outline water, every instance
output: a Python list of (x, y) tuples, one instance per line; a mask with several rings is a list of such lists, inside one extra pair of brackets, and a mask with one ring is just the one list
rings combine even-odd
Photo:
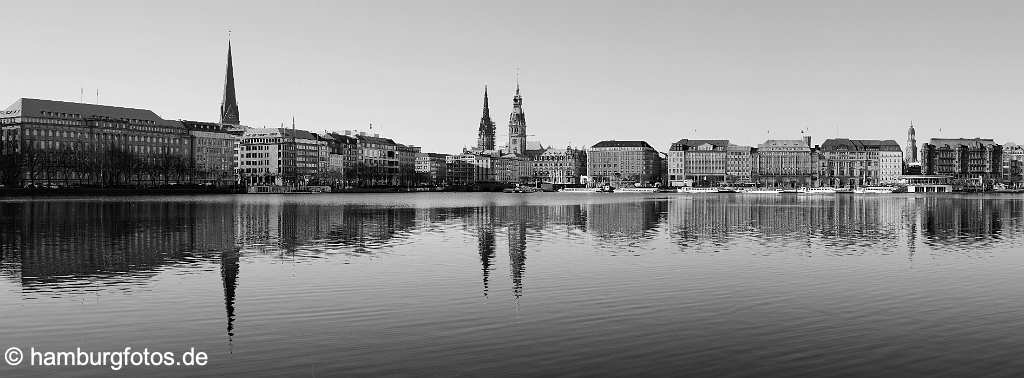
[[(0, 200), (0, 346), (51, 351), (120, 351), (126, 347), (181, 353), (193, 347), (210, 355), (205, 367), (124, 367), (120, 373), (161, 376), (280, 375), (319, 376), (345, 375), (432, 376), (554, 375), (873, 376), (1021, 376), (1024, 372), (1024, 200), (1019, 196), (814, 196), (531, 194), (432, 194), (65, 198)], [(109, 367), (11, 367), (0, 363), (2, 376), (109, 375)]]

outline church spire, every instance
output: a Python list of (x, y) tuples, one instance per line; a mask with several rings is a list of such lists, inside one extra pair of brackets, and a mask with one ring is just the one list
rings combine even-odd
[(513, 154), (521, 156), (526, 154), (526, 135), (527, 137), (525, 115), (522, 108), (522, 98), (520, 92), (518, 78), (518, 69), (516, 75), (516, 92), (513, 101), (513, 109), (510, 115), (509, 124), (509, 135), (508, 148), (507, 152)]
[(495, 146), (495, 124), (491, 119), (489, 109), (489, 104), (486, 84), (485, 86), (482, 115), (479, 126), (478, 133), (477, 150), (494, 150)]
[(225, 81), (222, 102), (221, 104), (220, 123), (237, 125), (240, 123), (239, 116), (239, 111), (236, 98), (233, 71), (231, 43), (229, 38)]

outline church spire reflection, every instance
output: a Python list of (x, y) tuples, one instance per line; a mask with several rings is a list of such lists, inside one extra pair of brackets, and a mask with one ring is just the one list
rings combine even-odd
[(233, 341), (234, 332), (235, 308), (235, 296), (238, 283), (239, 265), (239, 253), (236, 248), (231, 250), (226, 250), (221, 253), (221, 276), (223, 285), (224, 299), (227, 323), (226, 327), (229, 344)]
[(482, 207), (478, 208), (477, 216), (478, 248), (481, 264), (482, 273), (483, 295), (487, 297), (489, 286), (489, 275), (491, 270), (493, 270), (491, 261), (495, 256), (495, 250), (496, 246), (494, 224), (494, 209), (492, 205), (491, 207)]
[(513, 294), (517, 299), (523, 295), (523, 276), (525, 271), (526, 249), (526, 229), (525, 214), (526, 206), (520, 206), (513, 209), (513, 213), (511, 219), (512, 223), (508, 227), (508, 236), (511, 277), (513, 288)]

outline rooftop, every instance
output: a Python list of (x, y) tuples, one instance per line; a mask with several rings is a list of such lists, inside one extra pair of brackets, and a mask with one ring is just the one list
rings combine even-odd
[(892, 140), (854, 140), (843, 138), (836, 138), (834, 139), (828, 139), (821, 145), (821, 149), (825, 151), (843, 150), (862, 151), (866, 150), (889, 151), (901, 151), (900, 145), (896, 142)]
[(971, 139), (963, 138), (932, 138), (928, 143), (937, 146), (941, 146), (945, 145), (954, 146), (965, 145), (971, 147), (991, 146), (996, 145), (993, 139), (989, 139), (975, 138)]
[(729, 146), (729, 140), (698, 140), (682, 139), (672, 144), (669, 151), (683, 151), (691, 149), (702, 145), (709, 144), (717, 148), (725, 148)]
[(606, 141), (601, 141), (591, 147), (594, 148), (598, 148), (621, 147), (635, 147), (652, 148), (647, 142), (643, 141), (624, 141), (608, 140)]
[(116, 120), (146, 121), (153, 124), (165, 126), (179, 126), (178, 122), (163, 119), (151, 110), (119, 107), (103, 105), (26, 98), (22, 98), (16, 101), (5, 110), (0, 112), (0, 117), (15, 117), (68, 118), (84, 119), (89, 118), (106, 118)]

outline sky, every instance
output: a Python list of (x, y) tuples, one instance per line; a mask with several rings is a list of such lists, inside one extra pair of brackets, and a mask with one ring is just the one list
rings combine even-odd
[(729, 139), (732, 143), (755, 146), (767, 139), (799, 139), (804, 129), (818, 145), (826, 138), (891, 139), (905, 145), (907, 124), (914, 122), (919, 143), (933, 137), (984, 137), (1003, 142), (1024, 142), (1024, 48), (1024, 2), (948, 1), (463, 1), (96, 1), (21, 1), (3, 5), (0, 102), (12, 103), (20, 97), (73, 101), (83, 100), (108, 105), (150, 109), (166, 119), (218, 121), (229, 29), (232, 42), (237, 93), (242, 124), (272, 128), (295, 119), (297, 128), (313, 131), (367, 130), (372, 121), (373, 131), (428, 152), (454, 153), (475, 144), (485, 84), (489, 88), (492, 119), (497, 123), (498, 145), (504, 144), (518, 69), (530, 139), (554, 146), (588, 146), (602, 140), (645, 140), (662, 152), (679, 139)]

